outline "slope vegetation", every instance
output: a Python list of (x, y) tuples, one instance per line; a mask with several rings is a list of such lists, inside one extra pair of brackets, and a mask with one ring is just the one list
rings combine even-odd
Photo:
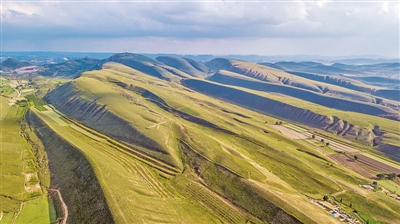
[[(308, 125), (350, 138), (369, 145), (374, 138), (381, 138), (384, 134), (380, 131), (375, 134), (372, 127), (382, 128), (388, 133), (399, 134), (396, 130), (397, 121), (391, 124), (389, 120), (382, 118), (374, 118), (370, 116), (359, 114), (354, 116), (361, 116), (366, 118), (362, 121), (354, 117), (342, 112), (319, 106), (308, 105), (305, 101), (300, 101), (292, 98), (276, 96), (259, 92), (255, 92), (245, 89), (239, 89), (202, 80), (187, 79), (182, 81), (182, 84), (192, 89), (220, 99), (224, 100), (276, 117)], [(264, 83), (254, 82), (250, 84), (254, 87), (254, 83), (259, 84), (263, 87)], [(240, 80), (240, 85), (242, 85), (248, 80)], [(289, 104), (283, 102), (291, 102)]]
[(169, 56), (161, 56), (156, 58), (157, 61), (164, 63), (164, 64), (175, 68), (182, 71), (195, 77), (204, 77), (208, 76), (206, 67), (202, 63), (189, 59), (180, 58)]
[[(102, 69), (83, 73), (80, 77), (48, 93), (45, 98), (57, 111), (34, 111), (52, 130), (82, 153), (91, 165), (103, 192), (114, 221), (118, 223), (170, 223), (174, 222), (187, 223), (340, 223), (339, 219), (332, 217), (330, 213), (316, 205), (315, 201), (327, 195), (331, 198), (349, 193), (355, 197), (377, 204), (378, 209), (370, 211), (364, 206), (356, 207), (359, 213), (368, 214), (368, 219), (388, 222), (392, 222), (400, 218), (396, 212), (400, 207), (389, 197), (377, 197), (378, 192), (367, 192), (358, 186), (372, 181), (333, 161), (328, 155), (338, 153), (320, 141), (311, 138), (312, 131), (319, 131), (318, 138), (322, 137), (336, 145), (336, 141), (355, 148), (348, 152), (360, 152), (358, 143), (344, 140), (336, 134), (350, 136), (369, 143), (375, 136), (381, 136), (382, 132), (398, 135), (397, 123), (384, 118), (326, 108), (287, 96), (274, 95), (244, 88), (223, 85), (195, 78), (183, 72), (184, 76), (168, 73), (163, 74), (171, 77), (154, 75), (147, 67), (139, 67), (136, 63), (158, 69), (174, 69), (167, 65), (139, 55), (119, 54), (113, 60), (126, 60), (123, 65), (115, 62), (103, 64)], [(307, 138), (291, 139), (269, 124), (275, 124), (280, 119), (301, 123), (317, 128), (307, 132)], [(355, 215), (349, 205), (336, 201), (350, 214)]]
[(109, 58), (104, 60), (100, 63), (98, 68), (100, 69), (103, 64), (109, 62), (116, 62), (125, 65), (129, 67), (140, 71), (152, 76), (165, 80), (172, 81), (176, 81), (182, 78), (192, 77), (191, 76), (182, 71), (164, 64), (156, 60), (142, 55), (129, 53), (118, 53), (120, 54), (115, 54)]
[[(396, 109), (398, 110), (396, 102), (387, 102), (370, 95), (367, 93), (360, 92), (350, 89), (324, 82), (313, 80), (308, 77), (303, 77), (287, 73), (276, 69), (261, 65), (237, 60), (218, 58), (206, 63), (207, 66), (215, 72), (222, 70), (228, 71), (265, 82), (277, 84), (289, 87), (295, 87), (332, 97), (354, 101), (366, 102), (381, 105), (375, 105), (378, 107), (387, 107), (391, 109)], [(368, 109), (363, 112), (368, 114)]]
[(279, 93), (294, 97), (321, 105), (327, 107), (346, 111), (350, 111), (368, 114), (373, 115), (378, 115), (395, 114), (397, 111), (385, 107), (374, 104), (363, 103), (329, 96), (323, 94), (294, 87), (272, 83), (264, 82), (249, 78), (241, 77), (240, 75), (230, 72), (223, 71), (219, 71), (219, 72), (210, 77), (209, 80), (220, 83), (225, 84), (239, 86), (251, 89), (262, 91), (272, 92)]
[(34, 112), (29, 111), (27, 117), (31, 128), (33, 128), (43, 144), (50, 161), (51, 179), (50, 187), (56, 189), (60, 189), (61, 194), (68, 208), (68, 223), (113, 223), (113, 218), (109, 209), (102, 190), (94, 174), (93, 169), (85, 156), (75, 147), (63, 139), (43, 122)]
[(100, 60), (96, 59), (88, 58), (82, 58), (84, 59), (80, 59), (72, 60), (57, 64), (49, 64), (44, 66), (44, 70), (40, 71), (39, 73), (44, 76), (59, 77), (64, 77), (66, 76), (75, 77), (79, 75), (83, 72), (85, 71), (94, 69), (96, 67)]
[(19, 61), (12, 58), (9, 58), (0, 63), (1, 68), (0, 70), (6, 71), (9, 70), (14, 70), (18, 68), (29, 66), (31, 65), (30, 63), (26, 62)]

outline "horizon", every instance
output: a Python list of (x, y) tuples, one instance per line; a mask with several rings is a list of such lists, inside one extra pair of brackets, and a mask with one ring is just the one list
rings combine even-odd
[(143, 54), (236, 55), (259, 55), (263, 56), (290, 55), (319, 55), (327, 57), (336, 57), (354, 55), (377, 55), (381, 57), (400, 58), (399, 33), (400, 3), (395, 1), (381, 2), (334, 2), (324, 1), (308, 2), (273, 2), (269, 1), (251, 2), (212, 1), (205, 2), (187, 1), (183, 3), (169, 1), (149, 2), (134, 2), (130, 1), (114, 2), (82, 2), (70, 1), (50, 2), (46, 1), (24, 2), (6, 0), (1, 3), (2, 51), (7, 52), (25, 51), (68, 52), (148, 52)]
[(148, 55), (162, 55), (193, 56), (245, 56), (268, 57), (302, 57), (300, 56), (309, 57), (336, 58), (357, 59), (369, 59), (374, 60), (385, 59), (387, 60), (400, 59), (400, 55), (397, 57), (393, 57), (381, 55), (364, 54), (362, 55), (330, 55), (308, 54), (269, 54), (271, 55), (265, 54), (233, 54), (235, 53), (227, 54), (221, 54), (203, 53), (199, 54), (193, 53), (181, 53), (183, 54), (175, 53), (166, 53), (160, 52), (156, 53), (144, 52), (137, 52), (129, 51), (125, 52), (119, 51), (112, 52), (112, 51), (106, 52), (108, 51), (1, 51), (0, 56), (3, 57), (10, 53), (14, 54), (23, 53), (48, 53), (53, 54), (51, 53), (63, 54), (61, 53), (70, 54), (120, 54), (127, 53), (131, 54)]

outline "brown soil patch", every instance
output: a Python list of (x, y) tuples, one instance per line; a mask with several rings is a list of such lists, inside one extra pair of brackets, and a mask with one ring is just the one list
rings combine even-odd
[(376, 173), (368, 169), (362, 164), (355, 160), (354, 159), (352, 155), (340, 154), (337, 154), (333, 155), (328, 155), (328, 157), (347, 168), (348, 168), (358, 173), (363, 176), (371, 179), (376, 177)]
[(359, 154), (357, 154), (358, 158), (358, 162), (364, 164), (372, 169), (382, 173), (393, 173), (400, 174), (400, 170), (396, 168), (390, 166), (381, 162), (375, 160), (366, 156)]
[(295, 131), (280, 125), (272, 125), (272, 127), (278, 130), (283, 134), (288, 137), (295, 139), (304, 139), (308, 138), (304, 135)]
[(335, 155), (328, 155), (330, 158), (342, 165), (358, 173), (363, 176), (371, 179), (375, 179), (377, 173), (394, 173), (399, 174), (400, 170), (397, 169), (380, 162), (373, 159), (360, 154), (355, 154), (359, 157), (358, 158), (357, 162), (354, 158), (354, 155), (342, 154), (337, 154)]

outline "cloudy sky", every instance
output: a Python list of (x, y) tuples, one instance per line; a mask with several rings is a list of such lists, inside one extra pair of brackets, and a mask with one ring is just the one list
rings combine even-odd
[(238, 54), (283, 55), (306, 54), (333, 56), (362, 55), (377, 55), (391, 57), (399, 57), (400, 5), (399, 1), (270, 1), (266, 0), (252, 1), (232, 1), (228, 0), (214, 1), (179, 0), (137, 1), (73, 1), (69, 0), (57, 1), (12, 1), (2, 0), (1, 11), (1, 46), (3, 51), (67, 51), (90, 52), (118, 52), (125, 51), (147, 53), (210, 54)]

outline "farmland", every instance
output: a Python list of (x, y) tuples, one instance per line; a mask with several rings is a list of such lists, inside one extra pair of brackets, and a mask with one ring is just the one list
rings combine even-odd
[[(352, 155), (346, 154), (339, 154), (335, 155), (330, 155), (330, 159), (331, 158), (346, 167), (348, 167), (364, 176), (368, 178), (376, 178), (377, 173), (396, 173), (396, 174), (400, 173), (400, 170), (386, 164), (373, 159), (369, 157), (365, 156), (361, 154), (356, 154)], [(356, 155), (357, 159), (356, 161), (355, 157)]]
[[(2, 183), (0, 186), (1, 194), (0, 211), (3, 216), (1, 223), (27, 223), (36, 220), (40, 222), (53, 222), (55, 218), (48, 209), (52, 207), (46, 196), (45, 183), (46, 175), (50, 175), (45, 171), (41, 170), (36, 163), (36, 158), (29, 143), (20, 134), (21, 130), (20, 121), (27, 109), (25, 105), (12, 105), (9, 110), (6, 117), (0, 122), (1, 128), (0, 134), (1, 148), (1, 175)], [(38, 172), (40, 175), (42, 179), (38, 179)], [(31, 212), (37, 210), (42, 212)], [(33, 133), (30, 133), (33, 139)]]

